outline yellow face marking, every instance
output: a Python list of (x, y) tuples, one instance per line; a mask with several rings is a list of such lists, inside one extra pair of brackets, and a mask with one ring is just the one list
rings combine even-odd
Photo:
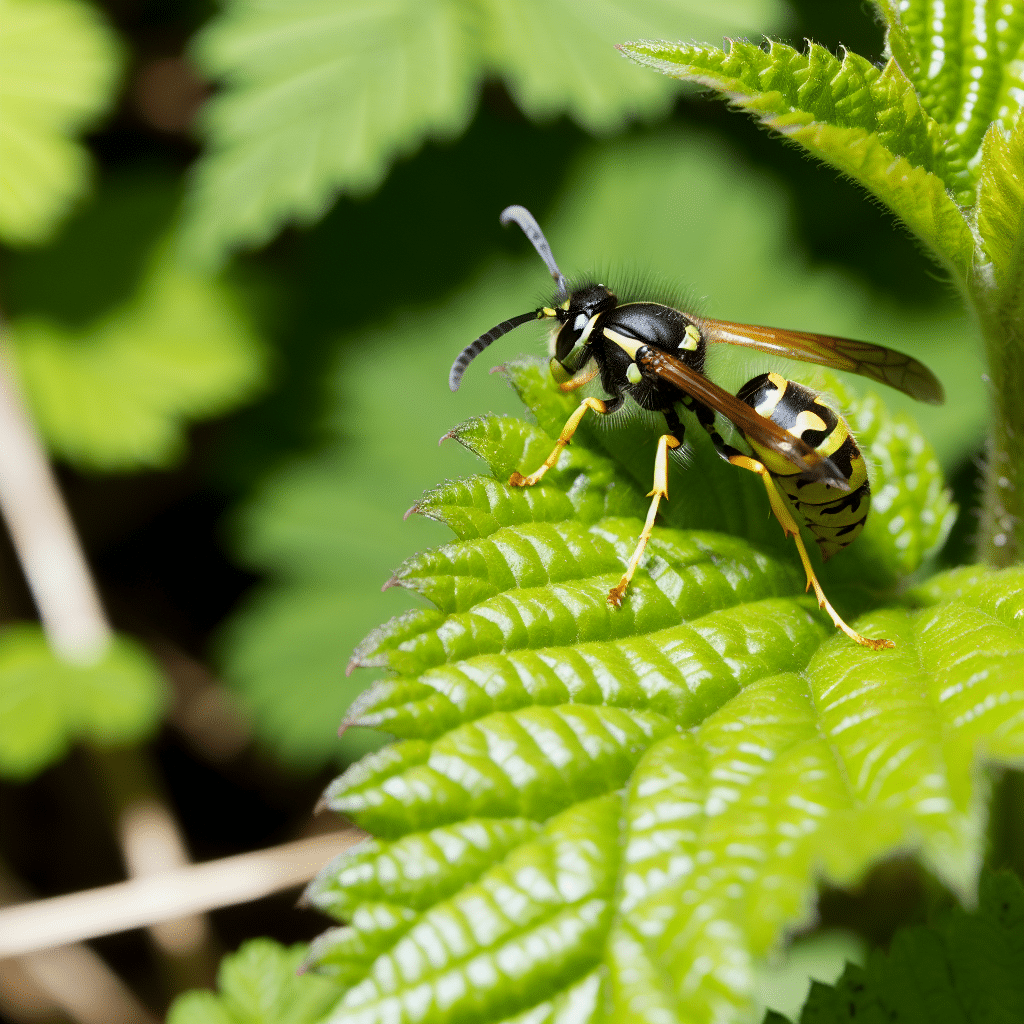
[(553, 318), (557, 317), (557, 312), (555, 309), (548, 307), (542, 307), (540, 311), (541, 315), (545, 318)]
[(604, 334), (607, 339), (617, 345), (635, 360), (637, 352), (645, 346), (643, 342), (625, 336), (605, 327)]
[(641, 381), (642, 377), (641, 371), (635, 362), (628, 365), (626, 373), (628, 381), (632, 384), (637, 384)]
[(684, 332), (684, 340), (678, 346), (679, 349), (690, 351), (695, 351), (699, 348), (700, 336), (698, 330), (693, 324), (688, 324)]
[(588, 340), (598, 319), (601, 314), (595, 314), (588, 322), (579, 339), (577, 340), (576, 345), (585, 344)]

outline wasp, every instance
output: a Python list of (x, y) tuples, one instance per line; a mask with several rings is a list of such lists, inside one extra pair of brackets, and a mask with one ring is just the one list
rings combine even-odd
[[(513, 205), (501, 212), (501, 224), (517, 223), (543, 260), (558, 288), (550, 303), (502, 322), (468, 345), (454, 361), (448, 382), (455, 392), (469, 363), (494, 341), (522, 324), (539, 319), (557, 322), (551, 371), (561, 391), (575, 391), (598, 377), (607, 398), (586, 397), (568, 419), (549, 457), (530, 475), (511, 474), (510, 486), (533, 487), (555, 463), (588, 411), (610, 416), (629, 398), (642, 408), (663, 414), (667, 430), (658, 439), (649, 513), (622, 577), (607, 597), (611, 605), (620, 605), (651, 535), (661, 500), (667, 499), (668, 451), (682, 447), (685, 432), (676, 407), (682, 404), (708, 434), (719, 456), (733, 465), (757, 474), (764, 483), (771, 509), (787, 537), (794, 538), (810, 589), (836, 626), (859, 644), (875, 650), (894, 646), (892, 640), (865, 638), (849, 627), (828, 601), (817, 578), (789, 504), (802, 516), (826, 560), (850, 544), (863, 530), (870, 506), (870, 488), (864, 459), (846, 422), (811, 389), (771, 371), (751, 379), (734, 395), (705, 376), (707, 346), (722, 343), (743, 346), (775, 355), (859, 374), (933, 405), (945, 400), (940, 381), (916, 359), (882, 346), (844, 338), (710, 319), (653, 301), (621, 301), (608, 286), (590, 281), (570, 286), (556, 264), (550, 246), (534, 217), (523, 206)], [(715, 425), (719, 413), (735, 426), (753, 453), (748, 455), (725, 441)]]

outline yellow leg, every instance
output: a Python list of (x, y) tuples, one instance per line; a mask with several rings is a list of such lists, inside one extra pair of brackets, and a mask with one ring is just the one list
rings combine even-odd
[(619, 606), (643, 554), (652, 532), (660, 502), (663, 498), (667, 501), (668, 450), (677, 448), (680, 444), (677, 438), (670, 434), (664, 434), (659, 439), (655, 462), (653, 489), (648, 495), (652, 500), (644, 526), (626, 570), (618, 584), (609, 591), (608, 600), (611, 605)]
[(863, 637), (846, 624), (826, 598), (813, 569), (797, 525), (769, 473), (764, 465), (752, 458), (741, 455), (734, 455), (729, 460), (732, 464), (756, 473), (761, 477), (765, 485), (772, 511), (782, 527), (787, 537), (792, 536), (795, 542), (807, 577), (807, 590), (813, 588), (821, 609), (827, 612), (836, 626), (857, 643), (874, 650), (895, 647), (894, 641), (886, 639), (871, 639)]
[(559, 384), (559, 389), (563, 392), (570, 392), (578, 389), (593, 381), (598, 374), (599, 370), (596, 366), (589, 371), (580, 375), (575, 376), (569, 380)]
[(509, 485), (527, 487), (535, 485), (557, 461), (560, 454), (564, 447), (568, 445), (587, 410), (591, 409), (600, 414), (604, 414), (606, 410), (605, 403), (598, 399), (589, 397), (584, 400), (567, 421), (554, 448), (548, 457), (538, 470), (528, 476), (524, 477), (517, 471), (513, 472), (509, 480)]

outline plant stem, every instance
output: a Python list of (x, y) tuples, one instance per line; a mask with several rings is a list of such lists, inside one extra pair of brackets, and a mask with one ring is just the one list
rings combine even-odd
[(992, 303), (992, 296), (974, 294), (975, 306), (979, 313), (986, 346), (993, 419), (989, 435), (977, 552), (979, 560), (997, 568), (1019, 563), (1024, 555), (1024, 327), (1020, 305), (1016, 302)]
[(101, 659), (110, 643), (111, 632), (75, 531), (39, 439), (19, 397), (11, 370), (6, 338), (0, 335), (0, 434), (3, 438), (4, 457), (0, 461), (0, 506), (49, 643), (59, 658), (72, 664), (87, 665)]
[[(0, 490), (0, 507), (53, 654), (66, 663), (87, 666), (101, 660), (110, 646), (113, 634), (85, 556), (42, 443), (18, 390), (5, 328), (0, 321)], [(137, 850), (152, 851), (154, 842), (145, 843), (145, 833), (158, 834), (157, 868), (187, 865), (189, 857), (180, 828), (159, 793), (156, 771), (143, 750), (93, 751), (94, 766), (111, 811), (112, 822), (128, 875), (149, 873), (153, 857), (137, 856)], [(167, 962), (193, 960), (205, 974), (212, 974), (215, 952), (205, 921), (200, 919), (153, 931), (152, 936)]]

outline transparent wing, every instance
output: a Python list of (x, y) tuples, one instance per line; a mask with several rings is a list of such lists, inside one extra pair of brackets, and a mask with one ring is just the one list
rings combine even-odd
[(942, 404), (945, 399), (942, 385), (929, 369), (912, 357), (880, 345), (832, 336), (702, 318), (698, 321), (706, 341), (744, 346), (787, 358), (813, 363), (857, 374), (894, 388), (917, 400), (931, 404)]

